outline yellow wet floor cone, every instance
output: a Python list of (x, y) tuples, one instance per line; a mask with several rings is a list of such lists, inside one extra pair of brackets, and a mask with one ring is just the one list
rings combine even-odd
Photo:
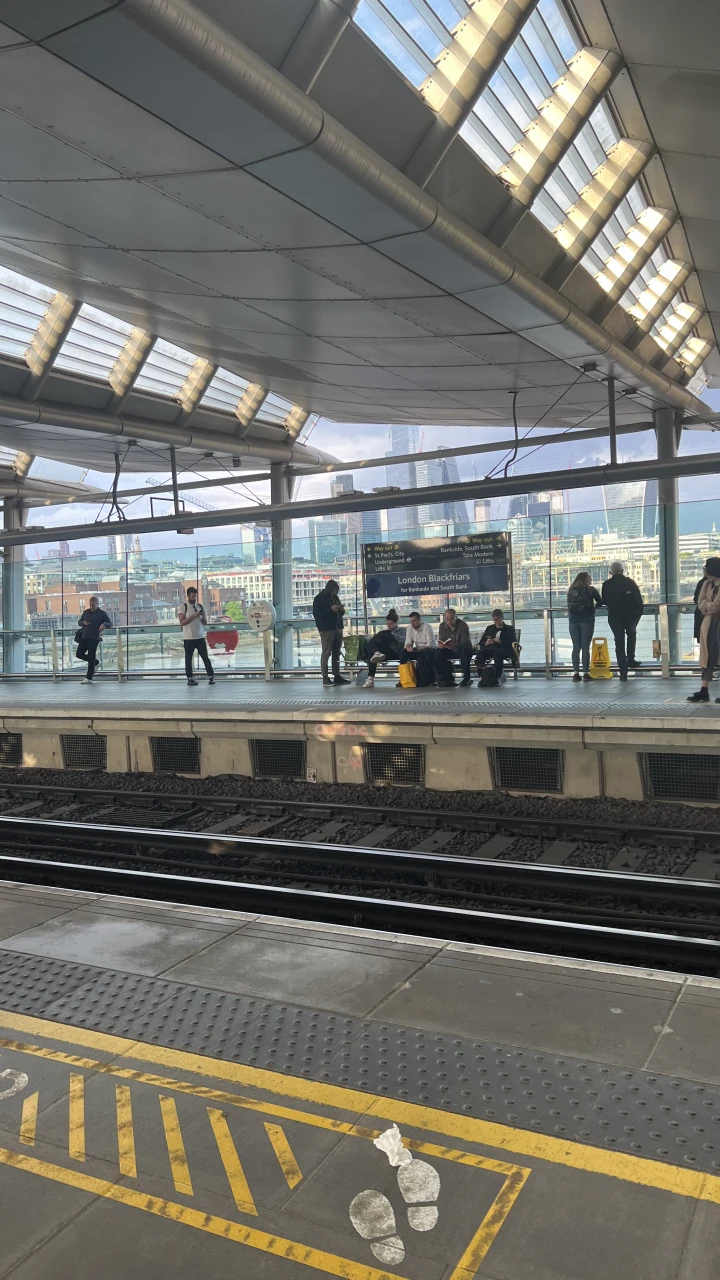
[(607, 639), (603, 637), (593, 638), (590, 668), (590, 673), (593, 678), (612, 678), (610, 657)]

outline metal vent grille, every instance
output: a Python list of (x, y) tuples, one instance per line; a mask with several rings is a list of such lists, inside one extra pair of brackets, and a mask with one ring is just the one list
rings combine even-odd
[(250, 743), (254, 777), (291, 778), (306, 779), (306, 742), (302, 740), (280, 740), (252, 739)]
[(106, 770), (107, 766), (107, 738), (103, 735), (70, 735), (64, 734), (60, 737), (64, 768), (71, 769)]
[(394, 743), (362, 743), (365, 777), (368, 782), (389, 784), (401, 786), (425, 786), (425, 747), (421, 745)]
[(154, 773), (167, 773), (200, 774), (200, 756), (201, 740), (193, 737), (150, 737)]
[(645, 794), (647, 798), (720, 802), (720, 755), (667, 753), (641, 753), (640, 758)]
[(564, 789), (564, 753), (560, 749), (495, 747), (490, 749), (490, 757), (495, 787), (503, 789), (562, 793)]
[(22, 734), (10, 733), (0, 735), (0, 766), (22, 766), (23, 762), (23, 757)]

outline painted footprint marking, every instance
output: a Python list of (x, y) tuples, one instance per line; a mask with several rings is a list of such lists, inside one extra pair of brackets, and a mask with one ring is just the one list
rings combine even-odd
[[(387, 1265), (399, 1265), (405, 1257), (405, 1247), (402, 1240), (396, 1233), (396, 1220), (392, 1204), (383, 1193), (367, 1189), (356, 1196), (350, 1206), (350, 1218), (359, 1235), (370, 1242), (371, 1251), (379, 1261)], [(425, 1161), (413, 1159), (397, 1170), (398, 1187), (407, 1205), (408, 1224), (414, 1231), (427, 1232), (437, 1226), (438, 1216), (437, 1202), (440, 1190), (440, 1177), (436, 1170)]]

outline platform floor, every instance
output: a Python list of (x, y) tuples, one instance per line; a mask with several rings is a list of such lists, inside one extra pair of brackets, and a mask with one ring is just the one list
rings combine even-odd
[(300, 719), (306, 712), (354, 715), (368, 711), (428, 720), (440, 715), (451, 719), (500, 714), (522, 717), (606, 717), (681, 718), (697, 722), (720, 720), (720, 705), (713, 701), (720, 693), (720, 680), (711, 687), (713, 699), (709, 705), (689, 704), (686, 699), (699, 685), (694, 677), (677, 677), (664, 681), (658, 678), (633, 676), (623, 683), (616, 678), (576, 684), (566, 677), (509, 679), (498, 689), (480, 690), (475, 680), (472, 688), (403, 690), (395, 688), (395, 678), (379, 679), (374, 689), (366, 691), (354, 684), (324, 688), (318, 678), (279, 679), (275, 680), (221, 678), (211, 687), (202, 679), (197, 687), (189, 687), (183, 678), (146, 678), (121, 682), (108, 678), (85, 685), (72, 681), (4, 681), (2, 688), (3, 711), (9, 716), (38, 715), (38, 709), (98, 712), (111, 715), (131, 713), (209, 714), (221, 718), (238, 712), (284, 714)]
[[(366, 1280), (656, 1280), (717, 1280), (720, 1240), (720, 983), (462, 945), (132, 900), (0, 884), (0, 1096), (0, 1275), (19, 1280), (114, 1280), (238, 1276), (261, 1280), (296, 1280), (319, 1274)], [(412, 1162), (399, 1176), (373, 1140), (396, 1122)]]

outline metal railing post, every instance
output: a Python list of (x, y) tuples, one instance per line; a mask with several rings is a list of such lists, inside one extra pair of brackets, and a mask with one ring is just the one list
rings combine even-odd
[(122, 632), (119, 624), (116, 631), (117, 655), (117, 675), (118, 681), (121, 681), (125, 669), (124, 658)]
[(57, 639), (56, 631), (53, 629), (51, 632), (51, 657), (53, 676), (53, 680), (55, 681), (59, 672), (59, 665)]
[(543, 611), (545, 647), (545, 656), (546, 678), (551, 678), (552, 652), (552, 645), (550, 619), (550, 612), (546, 607)]
[(659, 625), (661, 652), (661, 670), (663, 679), (668, 679), (670, 676), (670, 634), (668, 606), (664, 603), (659, 605)]

